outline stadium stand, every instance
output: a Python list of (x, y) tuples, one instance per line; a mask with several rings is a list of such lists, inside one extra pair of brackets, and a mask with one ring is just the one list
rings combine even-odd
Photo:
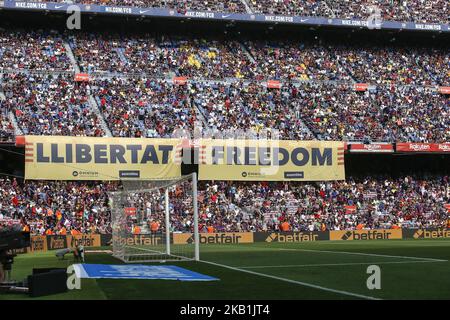
[(84, 34), (70, 37), (70, 43), (82, 71), (124, 74), (146, 74), (150, 76), (164, 77), (170, 74), (200, 79), (222, 79), (227, 78), (250, 79), (272, 79), (303, 81), (307, 80), (334, 81), (351, 80), (375, 84), (386, 83), (395, 83), (421, 85), (447, 85), (450, 68), (448, 57), (444, 51), (406, 48), (394, 46), (386, 47), (344, 47), (324, 43), (292, 42), (265, 42), (245, 41), (245, 42), (198, 39), (173, 39), (166, 37), (158, 40), (151, 36), (142, 37), (108, 36), (93, 34)]
[(368, 92), (355, 92), (349, 85), (333, 85), (321, 83), (305, 83), (299, 89), (292, 102), (301, 113), (303, 118), (317, 138), (325, 140), (368, 141), (378, 141), (445, 142), (450, 139), (448, 118), (449, 102), (448, 98), (434, 91), (425, 89), (421, 87), (403, 87), (399, 88), (384, 86), (372, 93)]
[(69, 59), (65, 51), (65, 47), (61, 37), (57, 34), (52, 32), (36, 31), (25, 31), (21, 30), (13, 31), (0, 30), (0, 68), (10, 70), (22, 69), (48, 71), (72, 71), (73, 69)]
[(317, 1), (281, 0), (269, 1), (271, 0), (248, 0), (252, 10), (254, 13), (258, 13), (280, 15), (289, 15), (312, 16), (328, 16), (332, 15), (331, 9), (325, 1)]
[(369, 6), (377, 6), (381, 11), (382, 18), (385, 20), (404, 21), (412, 21), (426, 23), (448, 23), (449, 19), (448, 10), (448, 2), (444, 0), (419, 0), (397, 1), (371, 0), (341, 0), (333, 1), (327, 0), (332, 9), (332, 10), (336, 17), (345, 18), (366, 18), (370, 15), (367, 10)]
[(2, 90), (7, 98), (0, 102), (2, 110), (14, 112), (18, 123), (24, 134), (47, 135), (97, 136), (105, 135), (99, 124), (99, 119), (88, 103), (87, 84), (74, 82), (72, 77), (61, 75), (15, 73), (3, 75)]
[[(0, 101), (0, 141), (13, 141), (15, 129), (20, 129), (24, 134), (86, 136), (104, 136), (103, 119), (114, 137), (168, 137), (177, 129), (193, 130), (196, 122), (216, 132), (254, 129), (260, 138), (265, 128), (279, 131), (281, 139), (398, 142), (450, 142), (449, 97), (438, 92), (436, 86), (450, 85), (450, 60), (445, 50), (381, 45), (337, 45), (320, 41), (231, 41), (146, 35), (109, 35), (84, 32), (69, 34), (42, 31), (0, 30), (0, 93), (6, 97)], [(449, 202), (449, 180), (447, 176), (423, 178), (407, 176), (396, 178), (372, 175), (363, 179), (349, 177), (346, 181), (325, 183), (247, 183), (210, 181), (199, 184), (200, 221), (203, 232), (210, 225), (217, 231), (278, 231), (281, 223), (287, 221), (294, 231), (393, 228), (444, 227), (449, 216), (444, 206)], [(115, 182), (81, 182), (19, 181), (3, 177), (0, 181), (0, 215), (17, 219), (34, 234), (111, 233), (108, 193), (121, 187)], [(392, 5), (379, 1), (286, 1), (249, 0), (245, 1), (137, 1), (131, 0), (91, 1), (81, 3), (151, 7), (167, 7), (178, 10), (205, 10), (231, 12), (246, 12), (246, 5), (255, 13), (309, 15), (314, 16), (365, 17), (365, 7), (370, 4), (380, 5), (385, 19), (448, 23), (447, 2), (437, 0), (428, 3), (418, 0), (408, 1), (392, 10)], [(192, 216), (182, 202), (173, 200), (171, 217), (174, 231), (193, 230)], [(74, 77), (77, 67), (91, 77), (90, 82), (75, 82)], [(190, 81), (185, 85), (175, 85), (171, 79), (177, 76), (186, 76)], [(363, 93), (354, 90), (354, 83), (366, 83), (372, 87)], [(267, 88), (267, 80), (281, 80), (281, 89)], [(15, 117), (18, 128), (9, 120), (10, 111)], [(95, 111), (90, 98), (98, 105), (99, 113)], [(164, 220), (161, 216), (158, 222), (164, 229)], [(69, 59), (72, 52), (76, 62)]]
[(246, 41), (246, 45), (250, 53), (256, 60), (260, 78), (278, 79), (307, 80), (349, 80), (351, 77), (338, 62), (334, 56), (332, 48), (322, 45), (315, 45), (306, 43), (290, 42), (292, 43), (285, 42), (269, 43)]
[(108, 124), (114, 136), (123, 137), (158, 137), (169, 138), (178, 129), (185, 129), (192, 133), (196, 114), (191, 105), (188, 92), (185, 86), (177, 86), (167, 82), (144, 78), (134, 79), (112, 78), (97, 81), (94, 86), (94, 93), (104, 117)]
[(14, 128), (8, 116), (8, 114), (7, 110), (2, 109), (0, 115), (0, 141), (13, 141), (14, 139)]
[[(224, 1), (214, 0), (76, 0), (75, 3), (115, 6), (143, 7), (148, 8), (167, 8), (174, 9), (181, 13), (183, 13), (189, 10), (211, 11), (220, 12), (246, 12), (244, 4), (241, 0), (228, 0)], [(58, 0), (54, 2), (64, 2), (66, 1)], [(39, 1), (45, 2), (41, 0)]]
[(207, 83), (208, 84), (197, 83), (193, 86), (192, 91), (196, 105), (207, 120), (206, 126), (216, 134), (237, 132), (237, 130), (246, 131), (252, 129), (255, 133), (255, 138), (266, 136), (274, 138), (297, 140), (311, 140), (315, 138), (310, 131), (303, 123), (300, 116), (292, 107), (291, 99), (293, 89), (285, 87), (281, 90), (272, 89), (268, 89), (257, 83), (245, 83), (241, 82), (231, 84)]
[[(424, 179), (408, 176), (404, 176), (396, 179), (382, 176), (373, 176), (364, 178), (348, 178), (347, 181), (314, 183), (296, 182), (285, 183), (225, 182), (202, 182), (199, 186), (199, 214), (202, 231), (211, 224), (217, 232), (234, 231), (278, 231), (282, 222), (288, 221), (293, 231), (344, 230), (352, 230), (362, 226), (371, 229), (389, 229), (395, 226), (409, 228), (442, 227), (446, 226), (448, 214), (444, 206), (448, 200), (449, 177), (431, 177)], [(117, 190), (120, 186), (114, 182), (68, 182), (28, 181), (23, 184), (14, 179), (2, 178), (0, 182), (0, 212), (3, 216), (21, 220), (24, 226), (28, 226), (34, 234), (110, 233), (110, 212), (107, 192)], [(181, 188), (171, 204), (174, 231), (190, 231), (193, 225), (191, 213), (182, 202), (175, 199), (184, 199)], [(164, 229), (164, 215), (159, 218), (152, 215)], [(159, 202), (162, 207), (165, 199), (160, 197)], [(147, 199), (140, 199), (143, 204)]]
[[(375, 0), (309, 0), (305, 1), (295, 0), (228, 0), (224, 1), (212, 0), (98, 0), (76, 0), (75, 3), (104, 5), (156, 8), (169, 8), (181, 13), (191, 10), (220, 12), (241, 13), (247, 12), (276, 15), (315, 16), (349, 19), (367, 19), (371, 13), (370, 6), (376, 6), (380, 10), (382, 20), (401, 21), (414, 21), (420, 23), (449, 23), (448, 6), (448, 1), (442, 0), (417, 0), (397, 1)], [(67, 2), (62, 0), (55, 0), (55, 2)]]
[[(130, 137), (167, 137), (170, 131), (176, 128), (192, 129), (195, 120), (204, 120), (203, 126), (214, 130), (259, 128), (271, 126), (280, 131), (281, 139), (313, 139), (357, 141), (378, 141), (445, 142), (449, 140), (448, 118), (448, 95), (439, 94), (436, 86), (448, 85), (450, 70), (448, 56), (444, 50), (389, 47), (347, 47), (321, 43), (232, 41), (143, 36), (103, 35), (88, 33), (65, 35), (35, 31), (3, 31), (1, 40), (5, 45), (0, 66), (0, 72), (4, 74), (1, 86), (8, 101), (1, 101), (3, 136), (10, 136), (13, 128), (5, 120), (10, 110), (14, 113), (19, 127), (24, 133), (103, 136), (108, 130), (100, 125), (104, 119), (113, 136)], [(91, 83), (75, 82), (72, 77), (77, 67), (92, 76)], [(175, 76), (185, 76), (192, 81), (186, 86), (174, 86), (165, 81)], [(281, 80), (282, 89), (266, 90), (266, 80)], [(370, 91), (354, 92), (354, 82), (374, 86)], [(90, 105), (91, 93), (100, 108), (99, 114)], [(35, 41), (26, 41), (32, 35)], [(73, 53), (74, 62), (68, 57)]]
[[(440, 63), (444, 70), (436, 69), (433, 64), (421, 61), (430, 59), (430, 54), (424, 50), (417, 49), (413, 50), (405, 48), (392, 47), (388, 48), (384, 47), (370, 48), (351, 48), (340, 48), (335, 51), (341, 65), (350, 72), (354, 79), (360, 82), (366, 82), (375, 84), (386, 83), (397, 83), (421, 85), (427, 85), (436, 84), (431, 75), (445, 74), (445, 63)], [(434, 51), (432, 60), (443, 61), (444, 52)], [(426, 71), (422, 66), (429, 66)]]
[(226, 43), (217, 41), (208, 41), (199, 39), (191, 40), (186, 39), (182, 40), (165, 38), (158, 41), (150, 36), (146, 37), (136, 37), (106, 36), (90, 34), (82, 36), (72, 37), (70, 41), (75, 55), (82, 71), (87, 72), (101, 72), (127, 74), (139, 74), (144, 73), (150, 76), (156, 76), (163, 77), (169, 74), (207, 79), (212, 78), (241, 77), (250, 78), (254, 77), (254, 66), (244, 53), (242, 48), (235, 42)]

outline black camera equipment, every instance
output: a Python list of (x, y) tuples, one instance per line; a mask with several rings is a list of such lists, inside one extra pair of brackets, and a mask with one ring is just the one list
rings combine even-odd
[(12, 266), (14, 262), (14, 258), (16, 254), (14, 250), (26, 248), (30, 246), (30, 232), (23, 232), (20, 225), (4, 226), (0, 225), (0, 290), (10, 290), (16, 287), (20, 290), (19, 283), (11, 280), (11, 276)]

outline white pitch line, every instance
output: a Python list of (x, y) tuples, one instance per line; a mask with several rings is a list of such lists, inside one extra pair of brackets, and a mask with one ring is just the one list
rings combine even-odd
[(371, 256), (382, 257), (393, 258), (412, 259), (428, 261), (443, 262), (449, 261), (447, 260), (438, 259), (430, 258), (416, 257), (408, 256), (404, 256), (386, 255), (380, 254), (364, 253), (354, 252), (332, 251), (322, 250), (300, 249), (287, 249), (281, 248), (278, 250), (283, 251), (302, 251), (307, 252), (324, 253), (345, 254), (352, 255)]
[(374, 264), (378, 265), (389, 264), (398, 264), (421, 263), (436, 263), (441, 261), (427, 261), (421, 260), (419, 261), (403, 261), (385, 262), (387, 261), (381, 262), (375, 262), (353, 263), (342, 263), (320, 264), (314, 264), (292, 265), (279, 265), (257, 266), (239, 266), (239, 268), (250, 269), (259, 268), (257, 269), (264, 268), (278, 268), (301, 267), (311, 267), (334, 266), (339, 266), (362, 265), (370, 265)]
[(373, 297), (359, 294), (346, 291), (329, 288), (312, 284), (294, 280), (284, 278), (266, 274), (234, 267), (229, 266), (213, 262), (201, 260), (199, 261), (202, 262), (213, 265), (233, 270), (251, 274), (259, 276), (273, 279), (286, 282), (295, 284), (320, 290), (350, 296), (370, 300), (382, 300), (379, 298)]

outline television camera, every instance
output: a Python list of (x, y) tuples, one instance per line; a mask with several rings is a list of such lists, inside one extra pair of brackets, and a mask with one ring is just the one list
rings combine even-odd
[(22, 231), (21, 225), (4, 225), (0, 224), (0, 287), (10, 286), (9, 287), (16, 285), (16, 283), (11, 280), (11, 274), (12, 266), (14, 262), (14, 258), (16, 255), (15, 250), (20, 249), (26, 248), (30, 246), (30, 233)]

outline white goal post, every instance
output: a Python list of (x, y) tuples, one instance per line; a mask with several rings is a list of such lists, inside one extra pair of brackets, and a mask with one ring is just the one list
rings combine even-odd
[(191, 260), (200, 260), (197, 194), (197, 174), (193, 173), (176, 179), (168, 180), (122, 180), (123, 189), (109, 194), (111, 212), (113, 256), (127, 263), (155, 262)]

